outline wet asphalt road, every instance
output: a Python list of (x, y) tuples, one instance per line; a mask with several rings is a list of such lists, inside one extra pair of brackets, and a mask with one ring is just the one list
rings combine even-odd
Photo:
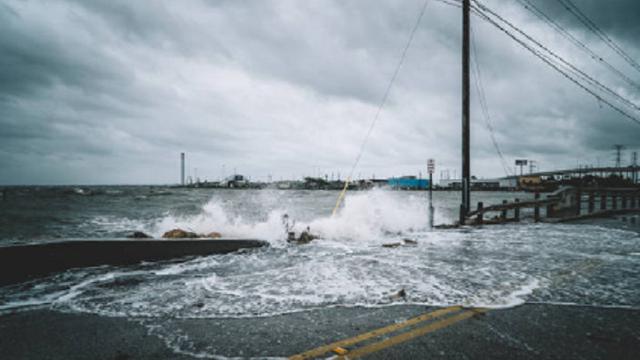
[[(403, 324), (406, 320), (439, 309), (425, 306), (400, 305), (382, 308), (328, 308), (271, 317), (239, 319), (143, 319), (111, 318), (94, 315), (69, 314), (46, 310), (25, 311), (0, 316), (0, 353), (4, 359), (194, 359), (194, 355), (205, 356), (215, 354), (226, 357), (286, 357), (390, 325)], [(629, 309), (539, 304), (527, 304), (515, 308), (495, 310), (473, 316), (393, 346), (380, 349), (363, 357), (374, 359), (418, 359), (423, 358), (470, 359), (637, 359), (640, 352), (640, 309)], [(378, 337), (372, 337), (344, 349), (353, 353), (369, 345), (414, 333), (419, 329), (468, 310), (461, 309), (440, 318), (422, 322)], [(187, 335), (178, 341), (170, 335)], [(163, 331), (156, 332), (153, 325), (161, 325)], [(317, 356), (323, 358), (331, 357), (332, 352)]]

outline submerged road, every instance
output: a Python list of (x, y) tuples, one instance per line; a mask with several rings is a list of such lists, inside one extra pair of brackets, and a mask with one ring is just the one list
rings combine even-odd
[(637, 359), (640, 352), (640, 309), (634, 309), (538, 304), (526, 304), (511, 309), (466, 309), (458, 307), (438, 308), (410, 305), (399, 305), (381, 308), (327, 308), (277, 316), (239, 319), (167, 319), (113, 318), (91, 315), (62, 313), (49, 310), (24, 311), (0, 316), (0, 354), (7, 359), (185, 359), (219, 356), (247, 358), (275, 357), (296, 359), (337, 357), (341, 354), (349, 358), (396, 359), (441, 358), (446, 359)]

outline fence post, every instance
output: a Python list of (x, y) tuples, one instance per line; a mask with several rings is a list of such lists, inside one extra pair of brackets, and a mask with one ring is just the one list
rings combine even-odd
[[(540, 220), (540, 209), (538, 204), (536, 204), (534, 208), (534, 222), (539, 222)], [(535, 200), (538, 201), (539, 201), (540, 197), (540, 193), (538, 192), (536, 192), (534, 196)]]
[[(520, 219), (520, 207), (517, 206), (514, 209), (514, 219), (515, 221), (519, 221)], [(517, 197), (515, 200), (516, 206), (519, 202), (520, 201)]]
[[(503, 209), (501, 213), (501, 219), (504, 221), (506, 221), (507, 214), (507, 210), (505, 209)], [(502, 204), (505, 205), (507, 204), (507, 200), (503, 200)]]
[(478, 213), (476, 219), (476, 223), (480, 225), (481, 224), (483, 223), (483, 211), (482, 213), (483, 206), (483, 202), (478, 202), (477, 205), (477, 211)]
[(589, 194), (588, 207), (588, 211), (589, 213), (593, 213), (594, 212), (595, 202), (595, 196), (593, 191), (590, 191)]

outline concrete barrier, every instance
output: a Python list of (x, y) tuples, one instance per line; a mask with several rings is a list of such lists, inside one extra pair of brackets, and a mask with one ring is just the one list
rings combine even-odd
[(173, 240), (127, 240), (74, 240), (0, 247), (0, 286), (21, 282), (53, 273), (73, 268), (86, 267), (102, 265), (131, 265), (146, 261), (158, 261), (176, 259), (193, 256), (205, 256), (215, 254), (224, 254), (247, 248), (256, 248), (268, 245), (265, 241), (257, 240), (197, 239)]

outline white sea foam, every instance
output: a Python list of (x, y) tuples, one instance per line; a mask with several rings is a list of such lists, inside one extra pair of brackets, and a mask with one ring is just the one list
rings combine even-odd
[[(272, 247), (237, 254), (219, 255), (178, 263), (150, 264), (124, 268), (110, 267), (71, 271), (40, 282), (0, 291), (0, 310), (50, 304), (59, 309), (116, 316), (191, 318), (265, 316), (331, 306), (384, 306), (397, 303), (499, 307), (515, 306), (527, 300), (548, 301), (577, 301), (584, 299), (594, 303), (637, 305), (637, 289), (633, 285), (633, 275), (638, 273), (637, 234), (586, 225), (513, 225), (446, 231), (430, 231), (426, 225), (428, 213), (424, 194), (376, 190), (349, 194), (337, 216), (329, 216), (336, 193), (316, 193), (266, 192), (250, 196), (235, 191), (232, 198), (214, 195), (196, 215), (168, 214), (146, 222), (136, 219), (122, 219), (121, 228), (137, 226), (157, 236), (175, 227), (201, 232), (218, 231), (229, 237), (257, 238), (270, 240)], [(288, 245), (284, 240), (282, 217), (286, 212), (296, 222), (295, 231), (308, 227), (321, 238), (305, 246)], [(402, 243), (406, 237), (419, 243), (386, 249), (380, 245), (390, 242)], [(389, 296), (403, 288), (407, 299), (394, 299)], [(100, 218), (93, 221), (109, 224), (118, 223), (116, 218)]]

